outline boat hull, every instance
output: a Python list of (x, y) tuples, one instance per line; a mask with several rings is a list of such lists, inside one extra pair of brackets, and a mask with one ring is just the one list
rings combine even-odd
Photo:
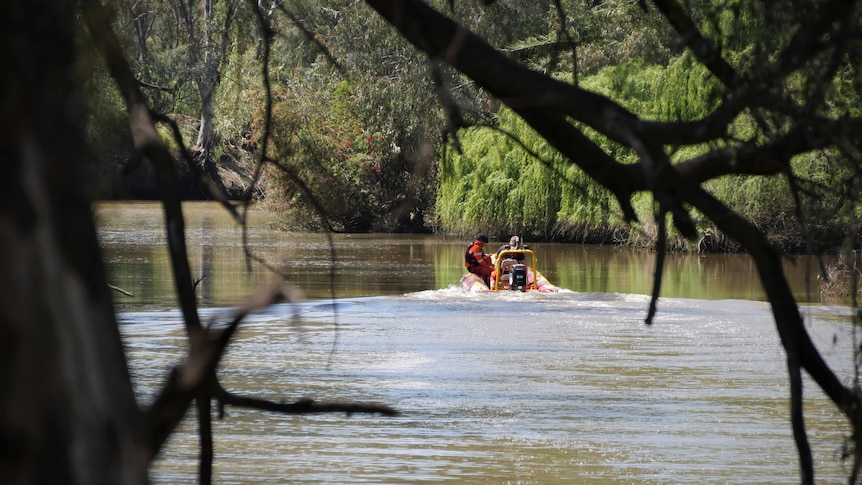
[[(559, 291), (557, 287), (549, 282), (542, 274), (537, 271), (528, 270), (528, 279), (531, 283), (535, 280), (535, 284), (531, 284), (526, 291), (536, 291), (542, 293), (555, 293)], [(492, 292), (493, 290), (486, 285), (481, 277), (473, 273), (466, 273), (461, 277), (460, 284), (461, 288), (468, 292)], [(510, 291), (507, 287), (495, 291)], [(533, 276), (535, 273), (535, 279)]]

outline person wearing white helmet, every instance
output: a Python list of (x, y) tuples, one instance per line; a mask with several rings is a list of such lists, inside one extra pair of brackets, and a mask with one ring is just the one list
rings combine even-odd
[[(494, 285), (498, 275), (496, 273), (495, 267), (502, 251), (524, 248), (519, 236), (512, 236), (507, 244), (500, 247), (496, 252), (492, 258), (492, 272), (490, 278), (490, 285)], [(526, 256), (522, 253), (509, 253), (505, 255), (505, 259), (501, 267), (501, 274), (505, 276), (509, 271), (511, 264), (525, 264)]]
[[(494, 255), (499, 255), (501, 251), (514, 249), (523, 248), (523, 246), (519, 237), (515, 235), (510, 238), (509, 243), (500, 247)], [(524, 253), (517, 253), (508, 255), (509, 258), (518, 260), (519, 262), (523, 262), (525, 258)]]

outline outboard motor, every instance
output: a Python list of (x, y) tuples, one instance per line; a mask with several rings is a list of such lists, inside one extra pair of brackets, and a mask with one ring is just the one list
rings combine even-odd
[(509, 290), (515, 290), (526, 291), (527, 285), (527, 272), (526, 265), (522, 264), (515, 264), (510, 267), (510, 283)]

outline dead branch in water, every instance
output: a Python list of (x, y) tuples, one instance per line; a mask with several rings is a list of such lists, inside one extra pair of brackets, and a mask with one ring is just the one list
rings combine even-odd
[(108, 287), (112, 290), (123, 294), (127, 296), (131, 297), (135, 296), (132, 293), (125, 290), (119, 287), (109, 284), (108, 283)]

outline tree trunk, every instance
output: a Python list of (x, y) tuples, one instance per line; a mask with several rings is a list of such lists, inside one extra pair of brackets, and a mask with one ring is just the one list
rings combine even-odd
[[(200, 127), (197, 138), (196, 145), (202, 152), (204, 162), (208, 159), (213, 143), (214, 130), (213, 119), (214, 114), (213, 107), (213, 93), (215, 89), (215, 73), (207, 72), (204, 79), (199, 84), (199, 90), (201, 97), (201, 108)], [(211, 80), (206, 78), (212, 77)]]
[(219, 27), (213, 5), (209, 2), (202, 3), (203, 9), (202, 30), (202, 44), (200, 48), (203, 53), (203, 71), (197, 84), (201, 98), (201, 108), (200, 127), (196, 145), (202, 152), (202, 159), (206, 162), (209, 158), (213, 144), (214, 134), (214, 119), (213, 98), (219, 79), (219, 71), (230, 37), (230, 27), (235, 17), (240, 1), (236, 0), (227, 4), (224, 14), (223, 25)]
[(86, 155), (74, 93), (75, 2), (36, 0), (29, 2), (3, 2), (0, 6), (0, 42), (4, 68), (0, 77), (0, 159), (6, 175), (0, 205), (0, 483), (63, 483), (67, 484), (120, 483), (147, 483), (147, 457), (143, 444), (142, 416), (136, 404), (98, 245), (90, 205), (82, 191), (81, 174)]

